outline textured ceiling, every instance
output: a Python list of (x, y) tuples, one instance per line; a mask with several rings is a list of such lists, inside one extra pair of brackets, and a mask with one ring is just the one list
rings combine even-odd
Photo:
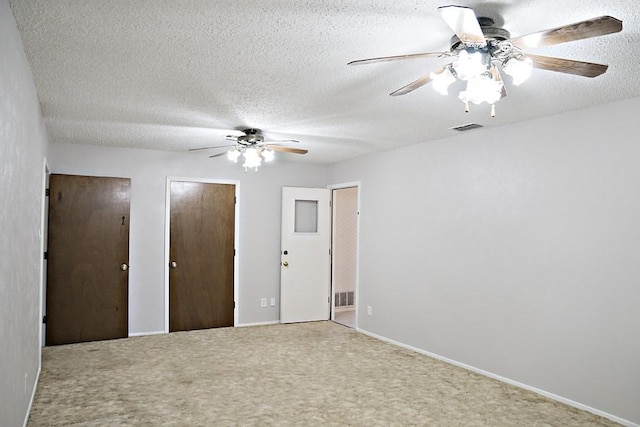
[(508, 96), (496, 104), (497, 118), (489, 118), (489, 106), (474, 106), (468, 115), (455, 95), (444, 97), (426, 86), (404, 96), (392, 97), (387, 95), (447, 61), (435, 58), (352, 66), (345, 65), (352, 59), (448, 50), (451, 32), (436, 9), (447, 2), (428, 0), (289, 0), (273, 1), (237, 0), (10, 0), (25, 45), (51, 141), (178, 151), (221, 144), (230, 130), (248, 127), (262, 128), (267, 139), (296, 138), (302, 142), (296, 147), (310, 149), (306, 156), (278, 153), (290, 160), (330, 163), (370, 153), (454, 135), (451, 127), (471, 122), (493, 127), (582, 108), (640, 95), (637, 48), (640, 43), (640, 16), (636, 0), (598, 0), (460, 1), (455, 4), (473, 7), (478, 16), (488, 16), (516, 36), (609, 14), (623, 21), (622, 33), (541, 48), (531, 53), (609, 64), (608, 72), (594, 79), (536, 69), (525, 84), (516, 88), (505, 78)]

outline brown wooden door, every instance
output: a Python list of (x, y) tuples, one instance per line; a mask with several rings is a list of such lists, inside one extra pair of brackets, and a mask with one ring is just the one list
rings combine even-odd
[(52, 345), (127, 337), (128, 333), (128, 281), (130, 186), (130, 178), (95, 177), (51, 174), (50, 178), (47, 287), (46, 304), (47, 308), (46, 343)]
[(170, 331), (190, 330), (230, 326), (234, 326), (234, 245), (235, 223), (235, 185), (173, 181), (170, 190), (170, 255), (169, 278), (169, 323)]

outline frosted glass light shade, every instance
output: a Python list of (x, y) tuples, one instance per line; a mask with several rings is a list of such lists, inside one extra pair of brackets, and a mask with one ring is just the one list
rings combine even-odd
[(245, 159), (243, 167), (248, 168), (257, 168), (261, 165), (262, 161), (257, 149), (253, 148), (248, 148), (244, 151), (243, 155)]
[(242, 153), (239, 150), (235, 149), (227, 152), (227, 158), (233, 162), (236, 163), (238, 162), (238, 159)]
[(429, 76), (431, 79), (433, 88), (439, 93), (443, 95), (448, 95), (448, 88), (452, 83), (456, 81), (455, 77), (447, 66), (442, 72), (438, 73), (431, 72)]
[(272, 150), (268, 148), (263, 150), (262, 150), (261, 154), (264, 159), (265, 162), (269, 162), (273, 160), (274, 158), (275, 152)]
[(531, 74), (533, 66), (532, 60), (528, 57), (524, 57), (521, 59), (511, 58), (504, 64), (503, 68), (504, 72), (512, 77), (512, 81), (514, 85), (518, 86), (529, 78)]
[(493, 104), (501, 98), (501, 93), (503, 85), (502, 81), (497, 81), (489, 76), (482, 75), (469, 80), (465, 91), (460, 92), (459, 99), (466, 103), (471, 102), (477, 105), (485, 102), (489, 104)]
[(488, 65), (486, 62), (486, 54), (479, 52), (470, 53), (465, 50), (461, 50), (458, 56), (458, 60), (452, 64), (456, 74), (459, 79), (467, 81), (482, 74), (487, 71)]

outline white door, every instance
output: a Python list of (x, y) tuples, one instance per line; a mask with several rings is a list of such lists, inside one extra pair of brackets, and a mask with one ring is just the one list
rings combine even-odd
[(322, 320), (328, 320), (330, 315), (330, 247), (331, 243), (330, 204), (330, 189), (283, 187), (282, 196), (281, 257), (280, 318), (282, 323), (287, 323)]

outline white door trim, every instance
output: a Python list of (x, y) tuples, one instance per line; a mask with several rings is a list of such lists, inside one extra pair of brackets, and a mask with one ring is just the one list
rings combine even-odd
[(239, 235), (240, 189), (240, 180), (230, 180), (186, 177), (168, 176), (166, 182), (165, 215), (165, 251), (164, 274), (164, 332), (169, 334), (169, 289), (170, 225), (170, 204), (171, 182), (190, 182), (220, 184), (230, 184), (235, 185), (235, 195), (236, 199), (235, 208), (235, 214), (234, 247), (236, 251), (234, 258), (234, 327), (238, 325), (239, 301), (238, 288), (239, 262), (237, 254), (240, 254), (239, 245)]
[[(357, 187), (357, 213), (358, 211), (356, 230), (357, 234), (356, 239), (356, 269), (355, 278), (356, 282), (355, 287), (355, 322), (354, 329), (357, 329), (358, 324), (358, 320), (360, 293), (359, 279), (360, 231), (361, 205), (361, 181), (355, 181), (351, 182), (341, 183), (327, 186), (328, 189), (332, 190), (332, 196), (333, 196), (333, 190)], [(330, 319), (335, 321), (335, 301), (333, 301), (333, 296), (335, 295), (333, 275), (332, 273), (331, 280), (331, 293), (332, 299)], [(333, 254), (333, 235), (331, 241), (331, 249)], [(332, 229), (333, 227), (333, 214), (332, 216)], [(332, 204), (333, 202), (333, 197), (332, 198)]]

